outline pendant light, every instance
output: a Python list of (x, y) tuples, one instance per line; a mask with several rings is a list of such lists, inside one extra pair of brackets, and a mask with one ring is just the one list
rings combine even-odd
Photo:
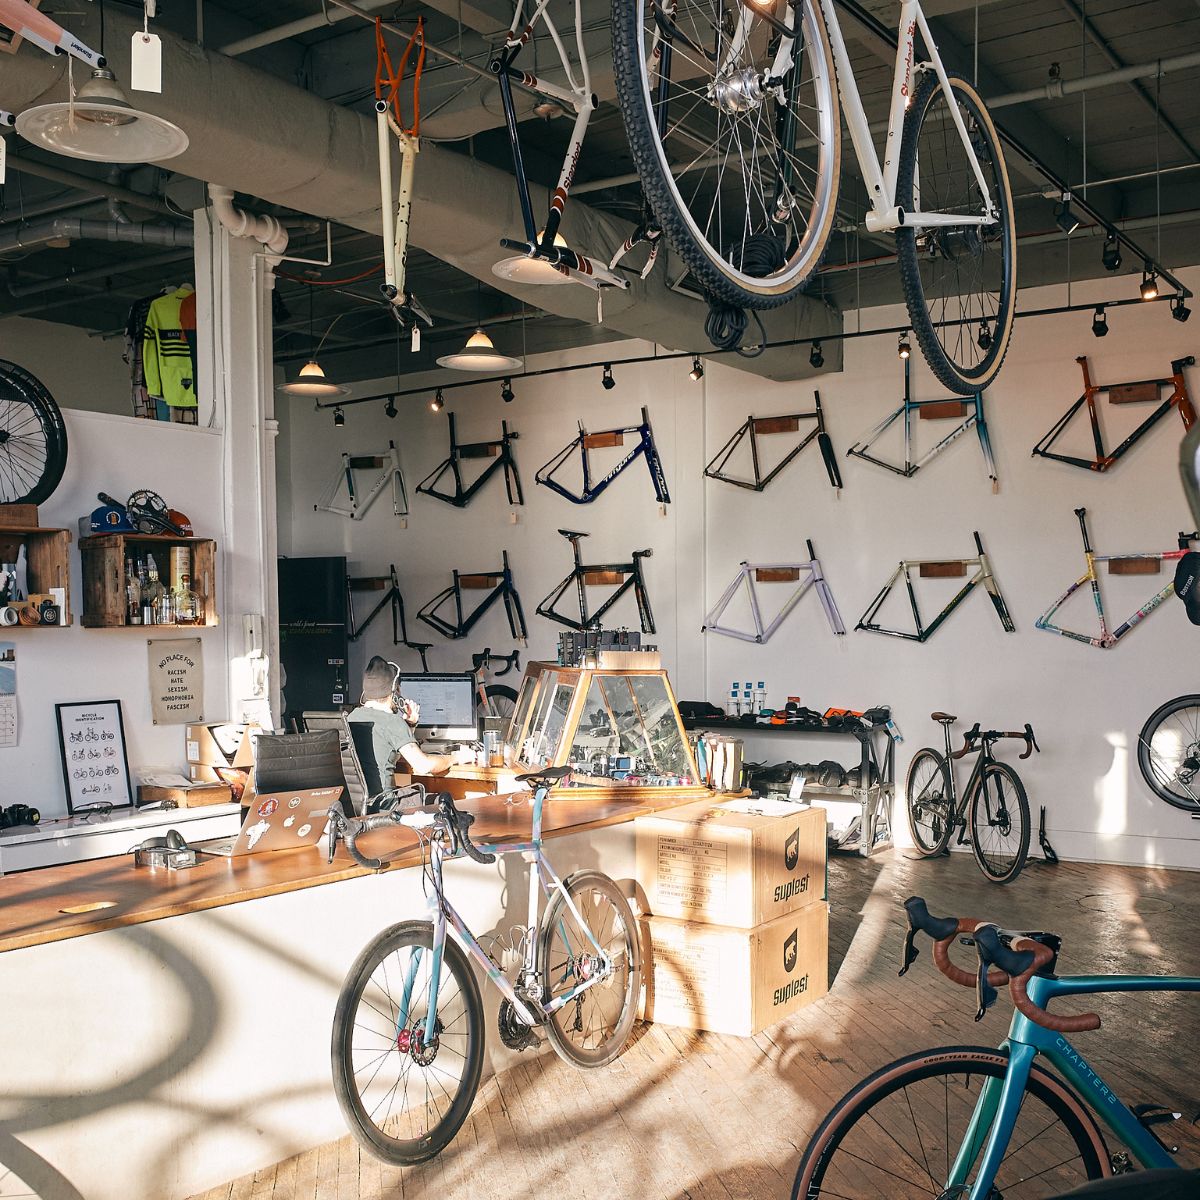
[(438, 365), (454, 370), (488, 372), (518, 369), (523, 365), (521, 360), (501, 353), (497, 351), (490, 337), (481, 327), (477, 327), (467, 341), (463, 349), (455, 353), (437, 358)]
[[(345, 312), (335, 317), (326, 330), (311, 357), (300, 370), (296, 379), (279, 387), (279, 391), (292, 395), (320, 397), (349, 394), (350, 389), (334, 382), (326, 376), (318, 361), (320, 350), (329, 334)], [(309, 316), (310, 342), (313, 336), (313, 285), (309, 284)]]
[(132, 163), (155, 162), (175, 157), (187, 149), (190, 140), (184, 131), (166, 119), (133, 107), (111, 71), (105, 67), (97, 67), (71, 100), (46, 103), (26, 110), (16, 116), (16, 130), (25, 140), (46, 150), (73, 158), (109, 163)]
[[(533, 285), (552, 285), (569, 284), (573, 281), (569, 273), (543, 258), (533, 257), (527, 254), (520, 254), (503, 259), (493, 265), (492, 273), (498, 277), (511, 282)], [(560, 233), (556, 233), (553, 243), (556, 248), (567, 249), (567, 243)], [(544, 234), (538, 233), (539, 244)]]

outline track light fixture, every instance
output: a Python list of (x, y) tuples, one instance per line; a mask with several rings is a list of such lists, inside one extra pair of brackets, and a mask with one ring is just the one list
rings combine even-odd
[(335, 427), (340, 428), (345, 426), (346, 420), (343, 409), (339, 406), (334, 408), (334, 415), (333, 419)]
[(394, 396), (388, 398), (384, 411), (386, 416), (390, 419), (394, 419), (397, 415), (397, 409)]
[(911, 355), (911, 347), (908, 338), (907, 333), (902, 333), (899, 339), (897, 351), (899, 358), (903, 360), (908, 360)]
[(1111, 272), (1115, 272), (1120, 268), (1122, 260), (1120, 243), (1114, 230), (1110, 229), (1107, 234), (1102, 248), (1102, 263), (1105, 269)]
[(1157, 275), (1148, 261), (1144, 266), (1143, 277), (1140, 287), (1140, 295), (1142, 300), (1147, 301), (1154, 300), (1158, 295)]
[(977, 344), (981, 350), (985, 352), (989, 351), (992, 345), (992, 332), (989, 323), (986, 319), (981, 319), (977, 335)]
[(1091, 327), (1092, 332), (1095, 337), (1100, 338), (1106, 336), (1108, 332), (1108, 327), (1106, 313), (1104, 306), (1098, 306), (1095, 311), (1092, 322)]
[(820, 342), (816, 341), (811, 346), (809, 358), (810, 366), (815, 369), (820, 369), (824, 364), (824, 358)]
[(1191, 314), (1191, 310), (1184, 304), (1184, 296), (1181, 294), (1175, 297), (1171, 303), (1171, 314), (1173, 318), (1181, 323), (1187, 322)]
[(444, 407), (444, 399), (442, 389), (439, 387), (436, 392), (434, 399), (430, 403), (430, 407), (433, 412), (440, 412)]
[(689, 376), (693, 381), (700, 381), (704, 376), (704, 369), (699, 356), (693, 356), (692, 367)]
[(501, 398), (504, 403), (510, 403), (516, 398), (511, 385), (511, 379), (507, 377), (502, 381)]
[(1070, 206), (1071, 193), (1065, 190), (1061, 195), (1061, 202), (1056, 211), (1055, 217), (1056, 223), (1068, 237), (1080, 227), (1081, 220), (1073, 211)]
[(612, 371), (611, 364), (606, 363), (603, 368), (602, 381), (602, 387), (606, 390), (611, 390), (616, 386)]

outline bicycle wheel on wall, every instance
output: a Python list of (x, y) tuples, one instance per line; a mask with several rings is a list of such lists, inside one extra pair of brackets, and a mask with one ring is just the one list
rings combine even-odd
[(990, 880), (1000, 883), (1010, 882), (1018, 876), (1026, 861), (1031, 832), (1028, 802), (1023, 784), (1014, 770), (1007, 763), (993, 762), (987, 765), (972, 798), (969, 817), (972, 847), (979, 867)]
[[(900, 271), (910, 322), (926, 361), (940, 382), (958, 394), (971, 395), (987, 387), (998, 374), (1012, 335), (1016, 291), (1016, 239), (1011, 193), (999, 138), (982, 100), (966, 80), (950, 75), (951, 91), (999, 218), (993, 225), (919, 228), (904, 224), (896, 232)], [(982, 216), (982, 193), (954, 121), (954, 114), (934, 72), (926, 72), (905, 114), (897, 181), (897, 204), (902, 210)]]
[[(1008, 1058), (999, 1051), (972, 1047), (951, 1047), (920, 1052), (886, 1066), (854, 1087), (830, 1112), (808, 1145), (795, 1180), (792, 1200), (877, 1200), (922, 1200), (965, 1196), (977, 1170), (985, 1130), (978, 1132), (979, 1145), (972, 1147), (967, 1175), (950, 1186), (951, 1172), (985, 1083), (1004, 1078)], [(1079, 1099), (1051, 1074), (1035, 1064), (1032, 1069), (1015, 1128), (989, 1196), (1051, 1197), (1111, 1173), (1102, 1135)]]
[(438, 1154), (456, 1134), (468, 1114), (479, 1083), (483, 1060), (484, 1032), (480, 991), (465, 955), (457, 944), (447, 939), (439, 980), (434, 1040), (427, 1043), (424, 1033), (433, 963), (433, 926), (413, 921), (390, 926), (367, 945), (352, 966), (339, 995), (333, 1023), (332, 1052), (334, 1086), (340, 1106), (353, 1135), (366, 1150), (385, 1161), (402, 1165), (422, 1162)]
[[(669, 243), (702, 287), (730, 304), (754, 308), (773, 308), (794, 297), (821, 261), (835, 217), (840, 161), (840, 125), (834, 66), (824, 19), (815, 0), (731, 7), (718, 0), (612, 0), (612, 40), (618, 99), (642, 188)], [(793, 29), (799, 13), (801, 39), (781, 36), (778, 25)]]
[(906, 805), (910, 828), (917, 851), (924, 857), (932, 857), (941, 853), (946, 849), (953, 831), (952, 792), (949, 767), (942, 755), (930, 747), (918, 751), (911, 761), (905, 784)]
[(538, 936), (545, 1003), (587, 981), (599, 968), (592, 937), (607, 954), (613, 963), (612, 975), (585, 991), (549, 1017), (543, 1027), (553, 1048), (567, 1061), (578, 1067), (600, 1067), (612, 1061), (622, 1051), (633, 1025), (641, 979), (638, 931), (628, 901), (610, 878), (595, 870), (577, 872), (563, 882), (568, 895), (591, 934), (591, 939), (580, 926), (561, 891), (555, 893), (544, 914)]
[(1138, 741), (1138, 765), (1144, 780), (1157, 796), (1173, 806), (1189, 813), (1200, 813), (1200, 695), (1191, 694), (1174, 698), (1152, 713), (1140, 733)]
[(38, 379), (14, 363), (0, 359), (0, 503), (44, 503), (62, 480), (67, 458), (67, 435), (60, 411), (51, 394)]

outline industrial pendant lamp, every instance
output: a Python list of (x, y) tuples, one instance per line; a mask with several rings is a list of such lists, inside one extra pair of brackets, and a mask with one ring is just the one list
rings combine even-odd
[(15, 125), (20, 136), (35, 145), (55, 153), (84, 160), (115, 163), (137, 163), (162, 161), (181, 154), (189, 145), (188, 135), (170, 121), (132, 106), (110, 69), (99, 66), (71, 100), (38, 105), (17, 115)]
[[(556, 285), (572, 283), (572, 278), (568, 273), (545, 259), (522, 254), (503, 259), (493, 265), (492, 273), (498, 277), (513, 282), (534, 285)], [(566, 249), (567, 243), (560, 233), (556, 233), (553, 243), (556, 248)], [(539, 233), (538, 237), (539, 243), (543, 235)]]
[(523, 365), (521, 360), (501, 353), (495, 349), (493, 342), (483, 328), (478, 326), (467, 341), (463, 349), (455, 353), (437, 358), (438, 365), (454, 370), (487, 372), (517, 369)]
[[(300, 370), (296, 379), (282, 386), (278, 390), (290, 395), (321, 397), (344, 395), (348, 394), (350, 389), (334, 382), (326, 376), (318, 361), (320, 350), (333, 328), (345, 313), (336, 316), (326, 330), (311, 357)], [(310, 344), (313, 336), (313, 286), (309, 285), (309, 312)]]

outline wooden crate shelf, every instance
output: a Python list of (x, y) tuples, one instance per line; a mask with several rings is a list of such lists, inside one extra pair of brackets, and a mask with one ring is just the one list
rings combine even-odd
[(10, 525), (0, 523), (0, 559), (5, 562), (15, 562), (19, 546), (24, 545), (26, 552), (28, 589), (31, 594), (46, 594), (53, 588), (63, 588), (66, 594), (65, 610), (61, 615), (59, 626), (18, 626), (4, 627), (4, 634), (13, 629), (53, 629), (72, 624), (69, 578), (69, 552), (73, 534), (67, 529)]
[[(168, 535), (114, 534), (97, 535), (80, 539), (83, 593), (81, 623), (86, 628), (134, 628), (140, 630), (183, 630), (218, 625), (219, 618), (216, 608), (216, 542), (210, 539), (173, 537)], [(204, 615), (202, 620), (194, 624), (131, 625), (127, 622), (125, 562), (128, 555), (138, 558), (153, 554), (164, 587), (169, 586), (169, 549), (175, 546), (187, 546), (192, 552), (192, 589), (196, 592)]]

